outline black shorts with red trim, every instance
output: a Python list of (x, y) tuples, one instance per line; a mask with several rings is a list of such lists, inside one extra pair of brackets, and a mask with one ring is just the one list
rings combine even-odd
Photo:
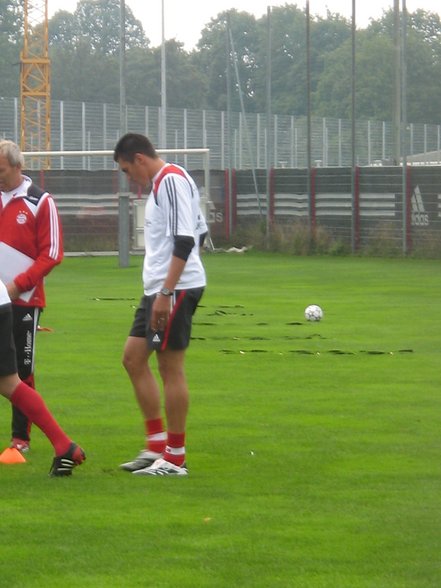
[(0, 305), (0, 376), (7, 376), (17, 373), (17, 367), (16, 352), (13, 337), (13, 329), (12, 306), (11, 304)]
[(164, 349), (179, 350), (185, 349), (189, 346), (192, 324), (192, 318), (197, 308), (199, 302), (204, 292), (204, 288), (195, 288), (183, 290), (175, 290), (171, 298), (172, 307), (170, 317), (164, 332), (153, 332), (150, 328), (150, 321), (153, 303), (157, 295), (143, 296), (135, 313), (134, 321), (129, 336), (146, 338), (149, 348), (163, 351)]

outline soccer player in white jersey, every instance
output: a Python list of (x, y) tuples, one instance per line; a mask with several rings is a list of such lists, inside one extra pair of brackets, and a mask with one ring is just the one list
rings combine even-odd
[[(40, 313), (45, 306), (44, 277), (63, 259), (63, 249), (61, 225), (54, 199), (48, 192), (34, 184), (30, 178), (22, 173), (24, 158), (18, 146), (10, 140), (1, 140), (0, 146), (0, 276), (4, 279), (12, 304), (14, 341), (17, 352), (17, 364), (19, 377), (31, 387), (35, 387), (34, 376), (35, 337)], [(11, 446), (23, 452), (29, 449), (31, 422), (14, 406), (12, 412), (12, 436)], [(30, 265), (2, 276), (2, 268), (14, 266), (14, 255), (28, 258)]]
[(20, 379), (17, 372), (17, 362), (12, 330), (12, 305), (5, 285), (0, 280), (0, 394), (10, 400), (12, 406), (17, 408), (42, 430), (54, 447), (55, 455), (49, 474), (53, 476), (69, 476), (75, 466), (80, 465), (85, 459), (85, 455), (82, 449), (69, 438), (56, 421), (47, 408), (42, 398), (35, 390)]
[[(143, 186), (153, 186), (147, 200), (145, 215), (145, 256), (143, 270), (144, 295), (136, 312), (134, 322), (125, 346), (123, 362), (133, 385), (137, 400), (144, 418), (146, 438), (145, 448), (134, 461), (124, 463), (120, 467), (137, 475), (187, 475), (185, 440), (189, 395), (184, 369), (185, 352), (190, 340), (192, 318), (206, 284), (205, 272), (199, 254), (201, 215), (198, 190), (190, 175), (180, 166), (167, 163), (159, 157), (149, 139), (141, 134), (129, 133), (121, 138), (115, 147), (114, 158), (122, 171), (133, 181)], [(153, 352), (156, 356), (165, 398), (166, 427), (161, 412), (161, 398), (159, 385), (148, 364)]]

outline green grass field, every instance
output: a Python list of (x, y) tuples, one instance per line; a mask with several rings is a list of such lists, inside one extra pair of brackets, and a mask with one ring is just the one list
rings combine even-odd
[[(420, 588), (441, 586), (441, 470), (440, 389), (441, 277), (438, 261), (335, 258), (307, 258), (249, 253), (243, 256), (205, 255), (209, 286), (196, 316), (187, 367), (192, 400), (188, 428), (188, 479), (140, 478), (118, 470), (118, 464), (133, 457), (143, 445), (143, 427), (131, 388), (120, 361), (123, 346), (141, 290), (141, 258), (132, 258), (130, 268), (119, 269), (115, 258), (68, 258), (47, 280), (49, 305), (40, 322), (54, 331), (38, 334), (37, 386), (61, 424), (86, 449), (87, 461), (70, 479), (48, 479), (52, 449), (40, 431), (35, 431), (27, 464), (1, 467), (1, 588), (95, 587), (214, 588), (218, 587), (371, 588)], [(310, 302), (320, 304), (326, 313), (322, 323), (306, 323), (302, 311)], [(4, 446), (8, 444), (10, 409), (5, 401), (0, 413)]]

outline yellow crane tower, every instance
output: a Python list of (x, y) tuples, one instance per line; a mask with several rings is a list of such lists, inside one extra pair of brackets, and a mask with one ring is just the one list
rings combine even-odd
[[(50, 124), (51, 116), (50, 111), (51, 107), (50, 92), (50, 64), (48, 48), (48, 0), (24, 0), (24, 43), (20, 58), (21, 120), (21, 127), (20, 144), (22, 151), (50, 151)], [(49, 167), (50, 158), (44, 158), (39, 161), (43, 169)]]

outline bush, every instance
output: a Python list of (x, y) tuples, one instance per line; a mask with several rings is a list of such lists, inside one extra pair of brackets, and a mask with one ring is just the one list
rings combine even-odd
[(348, 248), (343, 242), (333, 238), (329, 231), (320, 226), (316, 227), (313, 235), (311, 238), (308, 224), (298, 222), (291, 224), (274, 224), (270, 226), (269, 235), (267, 236), (266, 223), (254, 222), (241, 225), (234, 234), (234, 245), (239, 247), (244, 245), (251, 246), (259, 250), (263, 250), (275, 252), (289, 253), (295, 255), (329, 254), (334, 255), (344, 255), (350, 252)]

